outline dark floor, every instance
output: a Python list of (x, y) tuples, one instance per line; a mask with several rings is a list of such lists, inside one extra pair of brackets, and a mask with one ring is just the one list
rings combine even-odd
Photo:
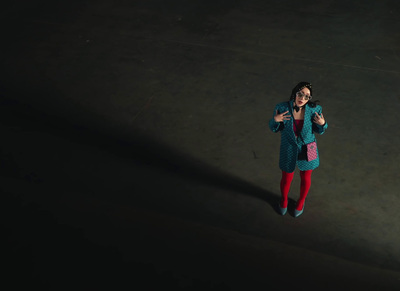
[[(3, 282), (18, 290), (26, 286), (49, 290), (157, 290), (168, 288), (175, 290), (280, 290), (317, 288), (323, 290), (398, 290), (400, 286), (400, 229), (399, 196), (400, 135), (396, 125), (400, 104), (400, 4), (396, 1), (222, 1), (156, 1), (44, 1), (16, 1), (5, 5), (1, 11), (3, 41), (1, 46), (0, 111), (1, 128), (0, 181), (5, 238)], [(275, 104), (288, 99), (292, 87), (299, 81), (312, 81), (315, 98), (320, 100), (329, 128), (325, 134), (318, 137), (321, 165), (313, 174), (313, 181), (304, 215), (293, 219), (293, 205), (298, 196), (299, 178), (296, 174), (291, 191), (290, 211), (284, 218), (275, 211), (279, 196), (279, 136), (267, 129)]]

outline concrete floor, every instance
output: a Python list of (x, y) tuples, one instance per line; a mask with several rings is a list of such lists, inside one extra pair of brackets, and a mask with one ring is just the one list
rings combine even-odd
[[(400, 234), (399, 157), (400, 136), (396, 125), (400, 108), (400, 4), (396, 1), (221, 1), (159, 1), (43, 1), (8, 3), (1, 12), (3, 41), (1, 47), (1, 149), (0, 180), (4, 229), (7, 245), (3, 262), (8, 270), (3, 281), (19, 289), (23, 286), (35, 286), (45, 290), (158, 290), (162, 288), (189, 290), (277, 290), (320, 288), (324, 290), (398, 290), (400, 286)], [(275, 103), (287, 100), (294, 85), (300, 81), (311, 81), (314, 87), (314, 97), (320, 100), (329, 128), (318, 140), (321, 164), (315, 172), (304, 215), (295, 220), (292, 215), (293, 205), (298, 196), (299, 178), (297, 174), (290, 193), (290, 211), (284, 218), (276, 213), (276, 204), (279, 198), (279, 135), (267, 129)]]

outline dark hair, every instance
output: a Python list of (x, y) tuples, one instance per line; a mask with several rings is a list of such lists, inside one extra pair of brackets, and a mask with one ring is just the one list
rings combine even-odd
[[(312, 88), (312, 84), (308, 82), (303, 82), (305, 81), (298, 83), (292, 90), (291, 97), (290, 95), (290, 100), (295, 100), (296, 96), (296, 93), (300, 91), (305, 88), (308, 88), (310, 91), (310, 95), (313, 96)], [(311, 100), (307, 102), (307, 106), (308, 105), (314, 108), (319, 102), (319, 100), (311, 101)]]

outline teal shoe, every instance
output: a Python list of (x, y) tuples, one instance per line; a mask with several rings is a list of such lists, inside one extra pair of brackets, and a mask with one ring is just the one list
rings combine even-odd
[(287, 207), (285, 208), (281, 208), (280, 206), (280, 202), (278, 205), (280, 212), (280, 213), (282, 216), (286, 214), (287, 212)]
[(294, 212), (294, 217), (296, 218), (300, 216), (303, 212), (304, 210), (305, 204), (304, 202), (302, 210), (300, 210), (300, 211), (295, 209)]

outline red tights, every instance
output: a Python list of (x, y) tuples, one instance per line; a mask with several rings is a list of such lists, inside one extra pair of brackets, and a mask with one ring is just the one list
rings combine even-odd
[[(305, 200), (311, 185), (311, 178), (312, 170), (309, 170), (305, 171), (300, 171), (301, 182), (300, 189), (300, 197), (297, 202), (296, 207), (299, 211), (303, 209), (304, 203)], [(281, 193), (282, 197), (280, 207), (285, 208), (287, 207), (288, 201), (288, 195), (290, 188), (292, 180), (293, 180), (294, 172), (290, 173), (289, 173), (282, 171), (282, 177), (280, 185)]]

